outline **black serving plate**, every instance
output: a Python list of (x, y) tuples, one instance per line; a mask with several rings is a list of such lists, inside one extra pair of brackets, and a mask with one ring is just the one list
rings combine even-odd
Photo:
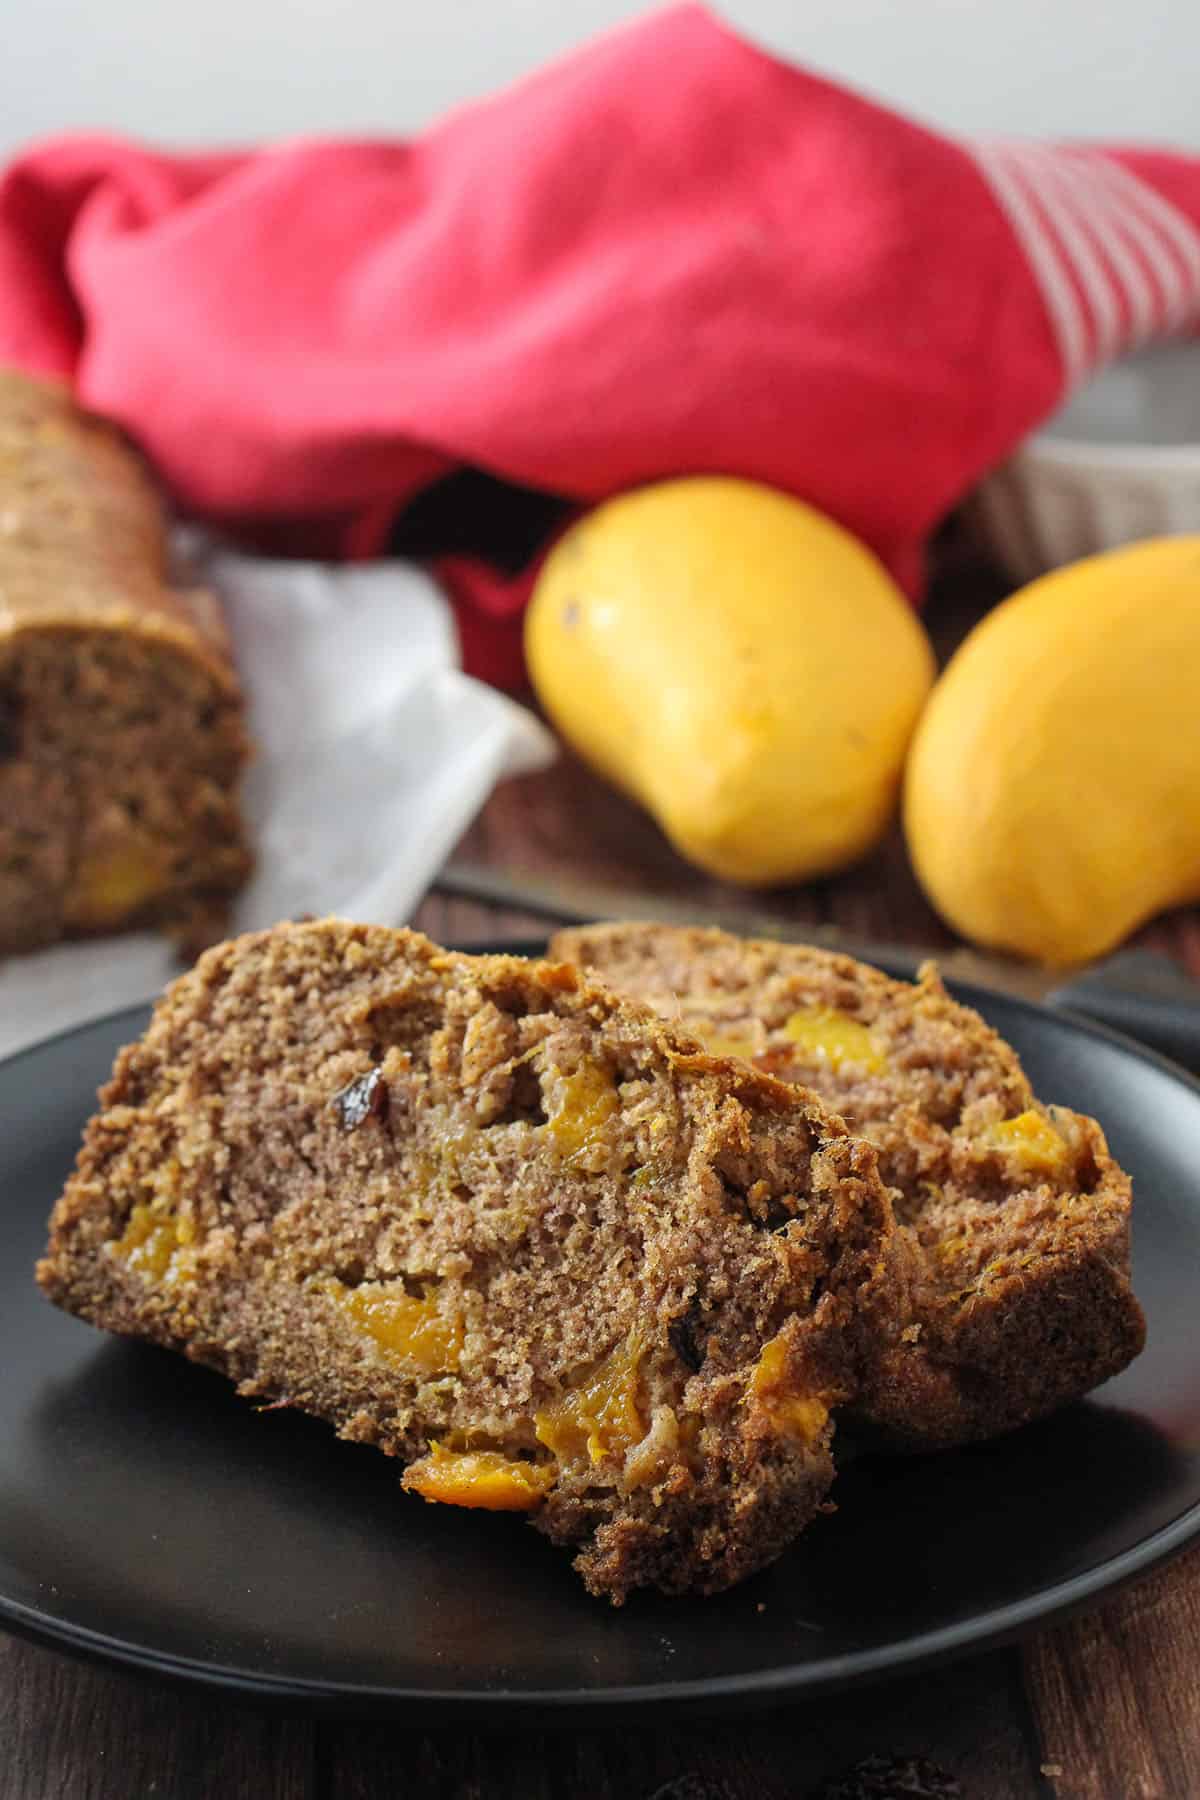
[(397, 1465), (291, 1412), (258, 1413), (217, 1376), (149, 1346), (107, 1338), (49, 1307), (31, 1281), (49, 1210), (71, 1165), (82, 1126), (118, 1047), (142, 1031), (147, 1010), (137, 1007), (53, 1039), (0, 1064), (0, 1623), (62, 1647), (177, 1679), (347, 1712), (407, 1712), (424, 1723), (449, 1714), (524, 1724), (760, 1704), (846, 1685), (984, 1646), (1098, 1598), (1187, 1544), (1200, 1530), (1200, 1084), (1125, 1039), (1016, 1000), (962, 991), (1019, 1050), (1039, 1094), (1098, 1115), (1136, 1184), (1136, 1285), (1149, 1317), (1149, 1346), (1135, 1365), (1089, 1401), (997, 1442), (936, 1457), (853, 1460), (836, 1483), (837, 1515), (817, 1521), (774, 1568), (721, 1598), (677, 1602), (639, 1595), (620, 1610), (588, 1598), (563, 1555), (517, 1520), (430, 1506), (400, 1493)]

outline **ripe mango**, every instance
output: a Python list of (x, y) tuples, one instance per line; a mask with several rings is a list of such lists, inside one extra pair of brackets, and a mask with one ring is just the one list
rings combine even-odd
[(533, 684), (549, 717), (586, 760), (647, 807), (682, 854), (718, 876), (749, 886), (796, 881), (844, 867), (872, 846), (893, 814), (907, 742), (933, 678), (934, 662), (924, 631), (900, 591), (874, 556), (837, 524), (790, 496), (751, 481), (706, 475), (662, 482), (618, 496), (584, 517), (554, 546), (536, 585), (526, 619), (526, 653)]
[(1075, 563), (1035, 581), (987, 616), (968, 637), (936, 685), (913, 740), (905, 778), (904, 820), (911, 860), (933, 904), (955, 928), (976, 941), (1055, 965), (1104, 955), (1152, 913), (1200, 897), (1200, 535), (1146, 541)]

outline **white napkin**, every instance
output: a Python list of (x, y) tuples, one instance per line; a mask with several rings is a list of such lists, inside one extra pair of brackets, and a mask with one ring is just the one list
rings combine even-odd
[[(188, 570), (222, 596), (248, 701), (257, 755), (246, 780), (245, 805), (257, 859), (255, 875), (234, 907), (232, 929), (251, 930), (303, 912), (339, 914), (366, 922), (399, 923), (410, 916), (442, 862), (500, 777), (545, 767), (556, 754), (552, 737), (529, 712), (461, 672), (452, 612), (435, 585), (413, 566), (395, 561), (350, 567), (268, 561), (227, 553), (181, 533)], [(106, 1011), (152, 997), (180, 970), (170, 944), (159, 935), (137, 934), (80, 941), (0, 961), (0, 1055)]]

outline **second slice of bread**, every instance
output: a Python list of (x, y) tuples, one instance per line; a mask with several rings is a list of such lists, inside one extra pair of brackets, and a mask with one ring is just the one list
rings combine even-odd
[(1130, 1180), (1111, 1156), (1097, 1121), (1036, 1099), (1015, 1053), (977, 1013), (951, 999), (931, 965), (910, 985), (843, 955), (697, 928), (620, 924), (563, 931), (552, 941), (551, 954), (587, 967), (620, 992), (644, 1001), (714, 1050), (743, 1056), (763, 1070), (814, 1089), (879, 1150), (881, 1169), (917, 1255), (913, 1319), (903, 1341), (884, 1346), (864, 1387), (860, 1410), (893, 1438), (913, 1447), (938, 1447), (991, 1436), (1079, 1397), (1126, 1366), (1143, 1346), (1145, 1322), (1130, 1285)]

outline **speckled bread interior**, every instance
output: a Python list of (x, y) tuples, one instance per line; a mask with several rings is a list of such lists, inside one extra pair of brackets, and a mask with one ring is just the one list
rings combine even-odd
[(135, 454), (110, 428), (75, 409), (65, 388), (0, 369), (0, 952), (30, 948), (59, 938), (144, 924), (169, 927), (190, 945), (220, 936), (230, 899), (251, 866), (237, 800), (237, 783), (248, 752), (241, 696), (215, 597), (169, 585), (163, 504)]
[(98, 1325), (170, 1346), (231, 1376), (245, 1394), (298, 1406), (405, 1461), (405, 1486), (432, 1501), (523, 1512), (554, 1541), (572, 1546), (587, 1586), (618, 1601), (637, 1585), (709, 1593), (773, 1560), (821, 1508), (832, 1478), (833, 1410), (853, 1396), (878, 1344), (902, 1330), (908, 1303), (890, 1260), (896, 1238), (875, 1152), (807, 1093), (678, 1036), (648, 1009), (618, 999), (568, 966), (446, 954), (415, 933), (326, 921), (283, 926), (216, 947), (166, 992), (143, 1039), (122, 1052), (54, 1219), (38, 1280), (55, 1303)]
[(550, 953), (590, 969), (621, 992), (644, 1001), (715, 1050), (739, 1056), (785, 1080), (806, 1084), (874, 1145), (916, 1260), (912, 1321), (901, 1341), (884, 1344), (859, 1401), (859, 1411), (895, 1441), (915, 1447), (945, 1446), (994, 1435), (1078, 1398), (1125, 1367), (1144, 1345), (1144, 1319), (1130, 1285), (1131, 1183), (1112, 1157), (1096, 1120), (1036, 1098), (1014, 1051), (974, 1011), (951, 1000), (931, 965), (915, 984), (899, 982), (844, 955), (695, 928), (618, 924), (562, 932), (553, 940)]

